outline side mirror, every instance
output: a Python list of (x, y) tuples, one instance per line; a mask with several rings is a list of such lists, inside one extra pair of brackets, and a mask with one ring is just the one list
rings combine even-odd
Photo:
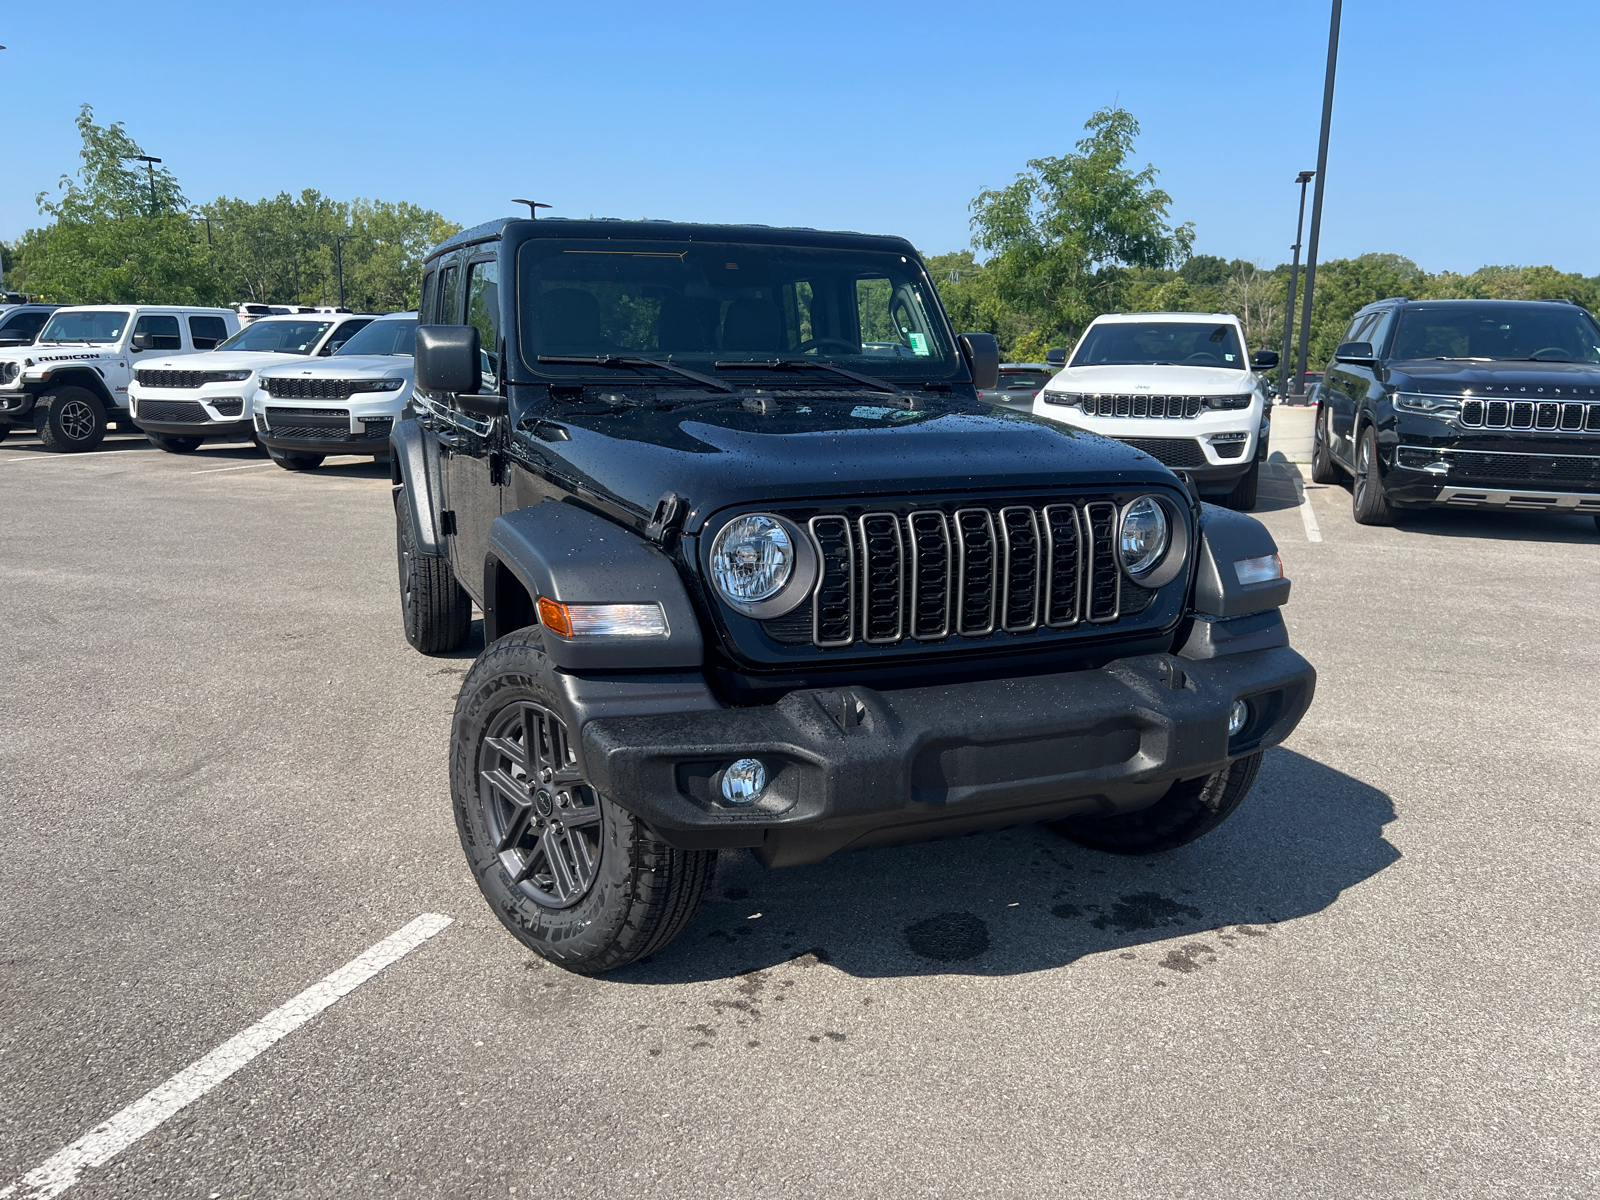
[(966, 360), (972, 375), (974, 386), (979, 390), (993, 390), (998, 384), (1000, 356), (996, 336), (986, 333), (967, 333), (959, 336), (958, 340), (962, 354)]
[(1059, 369), (1065, 367), (1067, 355), (1067, 348), (1052, 348), (1047, 351), (1045, 358), (1046, 364)]
[(1372, 365), (1375, 360), (1373, 348), (1370, 342), (1346, 342), (1340, 344), (1336, 349), (1334, 357), (1336, 361), (1361, 365)]
[(1278, 352), (1270, 349), (1260, 349), (1252, 357), (1252, 366), (1256, 369), (1268, 369), (1278, 366), (1280, 361), (1280, 356)]
[(479, 333), (476, 327), (468, 325), (423, 325), (417, 327), (414, 348), (415, 388), (424, 392), (456, 394), (476, 393), (481, 385)]
[(150, 333), (134, 333), (131, 342), (131, 348), (133, 352), (137, 352), (155, 349), (155, 335)]

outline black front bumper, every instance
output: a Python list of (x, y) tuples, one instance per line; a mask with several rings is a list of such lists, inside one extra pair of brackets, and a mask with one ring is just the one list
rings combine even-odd
[(1600, 511), (1600, 434), (1544, 431), (1494, 432), (1461, 429), (1452, 419), (1393, 412), (1379, 427), (1378, 471), (1387, 499), (1395, 505), (1420, 507), (1432, 505), (1585, 511)]
[[(1293, 649), (1278, 647), (1199, 661), (1159, 655), (1120, 660), (1098, 670), (883, 692), (863, 687), (792, 692), (775, 705), (580, 719), (583, 768), (601, 793), (645, 819), (667, 842), (685, 848), (752, 847), (769, 866), (811, 863), (839, 850), (919, 840), (1076, 814), (1107, 814), (1141, 808), (1159, 799), (1173, 781), (1208, 775), (1239, 757), (1279, 743), (1293, 730), (1312, 700), (1316, 673)], [(744, 809), (722, 803), (718, 782), (722, 768), (744, 756), (762, 759), (771, 780), (761, 798)], [(1252, 716), (1239, 736), (1227, 735), (1228, 712), (1235, 698), (1251, 700)]]

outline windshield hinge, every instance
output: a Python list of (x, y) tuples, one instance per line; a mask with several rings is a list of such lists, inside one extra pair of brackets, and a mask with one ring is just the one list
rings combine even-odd
[(669, 490), (662, 495), (655, 504), (653, 515), (644, 532), (647, 539), (665, 548), (671, 536), (675, 535), (687, 514), (688, 504), (679, 494)]

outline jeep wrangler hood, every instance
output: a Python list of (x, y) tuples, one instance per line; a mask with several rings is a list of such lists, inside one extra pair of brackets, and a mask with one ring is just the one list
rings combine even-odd
[(645, 408), (524, 423), (521, 445), (562, 474), (573, 472), (581, 489), (613, 498), (646, 515), (665, 492), (676, 492), (691, 504), (685, 531), (693, 533), (708, 515), (729, 505), (747, 502), (916, 493), (959, 493), (1088, 484), (1177, 486), (1173, 474), (1151, 457), (1119, 442), (1021, 414), (912, 413), (867, 402), (818, 405), (810, 413), (786, 410), (772, 415), (716, 407), (660, 412)]

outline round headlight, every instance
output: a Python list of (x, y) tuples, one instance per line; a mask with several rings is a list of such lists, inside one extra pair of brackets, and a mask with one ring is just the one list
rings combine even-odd
[(720, 531), (713, 542), (710, 560), (712, 580), (721, 595), (734, 604), (743, 606), (754, 605), (776, 596), (788, 582), (795, 568), (796, 550), (794, 538), (778, 518), (765, 514), (747, 514), (733, 520)]
[(1132, 502), (1123, 513), (1119, 541), (1120, 553), (1123, 565), (1129, 574), (1137, 577), (1150, 571), (1160, 563), (1169, 545), (1169, 525), (1163, 506), (1152, 497), (1146, 496)]

